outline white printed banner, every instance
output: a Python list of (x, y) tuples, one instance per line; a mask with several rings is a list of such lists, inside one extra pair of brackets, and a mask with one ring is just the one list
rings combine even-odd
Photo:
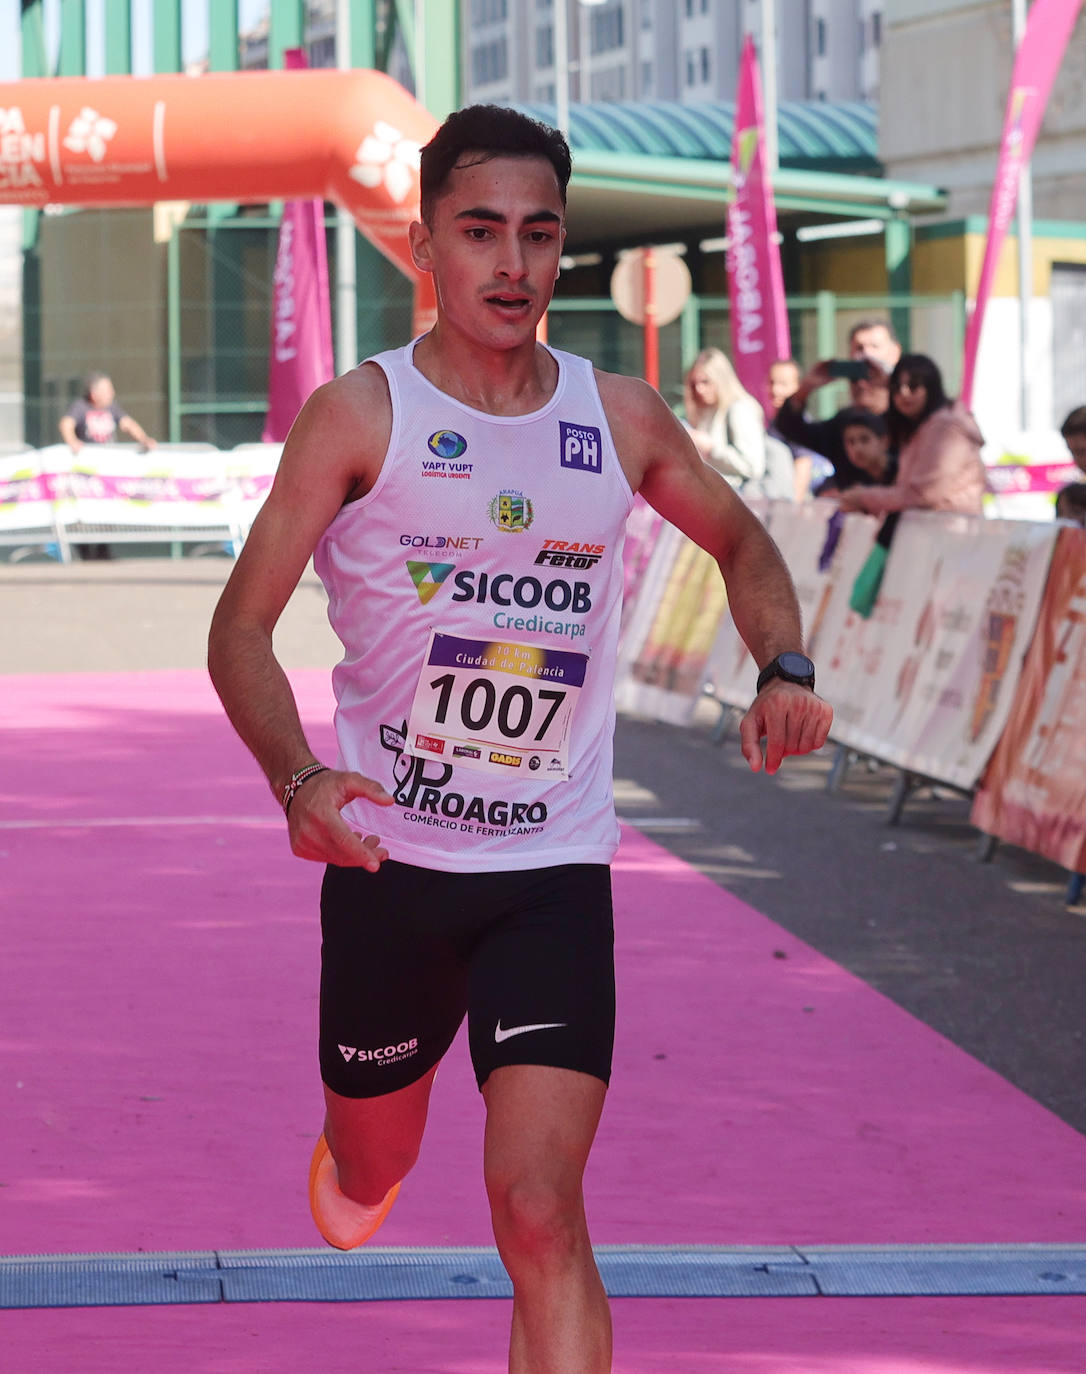
[[(833, 550), (825, 551), (830, 520), (838, 508), (833, 501), (806, 503), (772, 502), (766, 523), (792, 574), (801, 613), (806, 651), (818, 662), (819, 645), (836, 639), (840, 621), (848, 612), (848, 592), (870, 549), (878, 522), (869, 516), (854, 515), (845, 520)], [(758, 670), (730, 615), (724, 615), (709, 657), (706, 677), (715, 697), (729, 705), (744, 708), (753, 700)], [(822, 670), (819, 666), (818, 691), (822, 691)], [(842, 586), (843, 595), (833, 595)], [(825, 567), (820, 566), (826, 551)]]
[(1034, 629), (1056, 533), (1056, 527), (918, 512), (904, 515), (896, 531), (874, 614), (866, 621), (847, 608), (850, 580), (843, 576), (818, 644), (819, 690), (835, 708), (833, 739), (907, 769), (967, 789), (975, 784), (1005, 725), (1025, 652)]

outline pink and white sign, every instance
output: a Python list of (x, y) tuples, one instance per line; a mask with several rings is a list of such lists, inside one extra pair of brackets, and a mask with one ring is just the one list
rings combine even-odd
[(1048, 99), (1083, 0), (1034, 0), (1015, 60), (1006, 110), (999, 159), (989, 207), (988, 237), (973, 312), (966, 333), (961, 399), (967, 409), (971, 404), (975, 370), (984, 316), (1002, 246), (1016, 206), (1021, 170), (1029, 161), (1042, 122)]
[(752, 37), (748, 34), (743, 45), (738, 84), (732, 150), (733, 199), (727, 211), (727, 267), (731, 328), (731, 359), (743, 386), (760, 401), (769, 416), (768, 373), (773, 361), (790, 356), (790, 337), (777, 235), (777, 223), (771, 181), (766, 159), (761, 88), (758, 64)]

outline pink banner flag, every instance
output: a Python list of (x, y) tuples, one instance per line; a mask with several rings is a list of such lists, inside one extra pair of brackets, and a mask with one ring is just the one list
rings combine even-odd
[(968, 407), (971, 403), (977, 357), (984, 316), (1002, 246), (1016, 206), (1021, 171), (1029, 161), (1042, 122), (1048, 99), (1083, 0), (1034, 0), (1016, 55), (1005, 115), (999, 159), (989, 207), (988, 237), (973, 311), (966, 333), (961, 400)]
[(768, 373), (773, 361), (790, 356), (790, 337), (777, 235), (777, 220), (765, 148), (760, 77), (753, 39), (748, 33), (742, 52), (738, 84), (732, 150), (733, 198), (727, 213), (727, 270), (730, 305), (732, 362), (743, 386), (760, 401), (769, 416)]
[[(310, 393), (334, 376), (326, 238), (324, 228), (324, 205), (320, 199), (287, 202), (283, 208), (274, 273), (268, 393), (268, 408), (262, 436), (264, 442), (282, 442)], [(287, 69), (306, 66), (304, 50), (294, 49), (285, 52)]]

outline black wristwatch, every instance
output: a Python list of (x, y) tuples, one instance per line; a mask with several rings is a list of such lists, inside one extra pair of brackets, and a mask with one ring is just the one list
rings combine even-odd
[(815, 668), (813, 662), (801, 652), (787, 651), (775, 657), (762, 669), (757, 678), (756, 693), (760, 693), (771, 679), (778, 678), (813, 690), (815, 685)]

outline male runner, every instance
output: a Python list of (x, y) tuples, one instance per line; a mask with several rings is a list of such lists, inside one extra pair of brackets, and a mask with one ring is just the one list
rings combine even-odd
[[(320, 388), (303, 409), (285, 446), (278, 475), (218, 605), (209, 641), (209, 670), (232, 721), (286, 808), (293, 853), (327, 864), (322, 897), (323, 949), (320, 1058), (328, 1115), (311, 1167), (310, 1200), (320, 1232), (334, 1245), (353, 1248), (376, 1230), (418, 1154), (435, 1069), (467, 1012), (472, 1058), (486, 1107), (484, 1170), (497, 1245), (515, 1287), (509, 1367), (516, 1374), (598, 1374), (611, 1368), (610, 1315), (587, 1235), (581, 1180), (610, 1077), (614, 1000), (609, 864), (619, 838), (611, 794), (612, 688), (621, 595), (623, 526), (636, 490), (718, 559), (738, 626), (763, 672), (740, 735), (751, 769), (776, 770), (784, 756), (821, 747), (832, 713), (814, 693), (790, 577), (761, 525), (696, 451), (667, 405), (650, 387), (536, 343), (536, 327), (550, 299), (562, 249), (569, 151), (561, 135), (510, 110), (476, 106), (451, 115), (422, 154), (422, 218), (409, 229), (415, 265), (434, 274), (439, 316), (430, 333)], [(334, 674), (339, 761), (323, 768), (308, 746), (286, 678), (272, 652), (272, 631), (311, 554), (329, 593), (329, 615), (346, 651)]]

